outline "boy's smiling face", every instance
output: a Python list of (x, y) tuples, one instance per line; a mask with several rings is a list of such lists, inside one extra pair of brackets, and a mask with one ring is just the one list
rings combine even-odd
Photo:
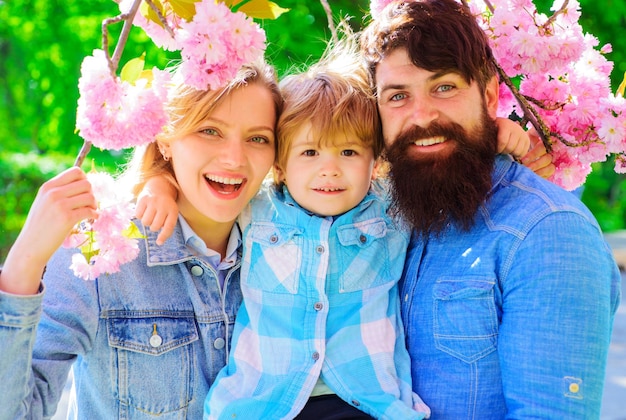
[(331, 139), (326, 139), (323, 145), (312, 139), (310, 126), (306, 125), (298, 131), (292, 141), (284, 168), (277, 168), (279, 179), (285, 183), (291, 195), (303, 208), (321, 216), (334, 216), (342, 214), (358, 205), (368, 192), (370, 183), (374, 176), (375, 161), (372, 148), (364, 145), (359, 139), (352, 139), (344, 135)]

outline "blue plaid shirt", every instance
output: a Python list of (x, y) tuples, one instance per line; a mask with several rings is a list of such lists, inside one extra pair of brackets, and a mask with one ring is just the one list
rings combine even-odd
[(293, 418), (301, 411), (320, 377), (339, 397), (371, 416), (382, 419), (423, 419), (429, 410), (411, 389), (410, 363), (401, 322), (397, 282), (402, 272), (409, 236), (387, 213), (388, 203), (380, 185), (375, 184), (361, 203), (350, 211), (334, 218), (314, 215), (301, 208), (285, 189), (262, 191), (241, 219), (244, 248), (241, 276), (241, 283), (244, 301), (237, 315), (233, 336), (233, 345), (228, 364), (219, 374), (205, 402), (205, 419), (224, 418), (266, 419)]

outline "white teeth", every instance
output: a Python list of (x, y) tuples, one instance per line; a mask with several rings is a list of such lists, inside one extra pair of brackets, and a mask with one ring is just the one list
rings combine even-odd
[(317, 189), (321, 191), (328, 192), (340, 191), (343, 189), (339, 188), (319, 188)]
[(235, 185), (242, 184), (243, 182), (243, 178), (228, 178), (219, 176), (211, 175), (206, 175), (205, 178), (211, 181), (216, 182), (223, 184), (230, 185)]
[(440, 136), (441, 137), (432, 137), (427, 139), (423, 139), (415, 141), (415, 145), (420, 146), (428, 146), (445, 142), (445, 138)]

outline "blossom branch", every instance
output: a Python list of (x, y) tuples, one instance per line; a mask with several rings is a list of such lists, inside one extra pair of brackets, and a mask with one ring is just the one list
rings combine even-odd
[[(504, 82), (518, 102), (523, 112), (525, 117), (534, 127), (548, 152), (552, 150), (550, 139), (551, 133), (543, 120), (534, 108), (519, 91), (510, 78), (493, 57), (493, 62), (498, 72), (501, 81)], [(494, 13), (494, 8), (489, 0), (483, 0), (491, 13)], [(469, 7), (467, 0), (461, 0), (465, 7)], [(569, 0), (565, 0), (566, 4)]]
[(175, 36), (173, 29), (170, 27), (165, 17), (159, 9), (154, 3), (152, 0), (145, 0), (146, 4), (153, 10), (159, 19), (164, 28), (173, 39)]
[(541, 27), (542, 30), (543, 28), (544, 33), (548, 33), (552, 32), (547, 28), (552, 25), (552, 24), (560, 14), (565, 12), (567, 8), (569, 1), (570, 0), (564, 0), (564, 1), (560, 9), (554, 13), (548, 19)]
[[(102, 44), (107, 60), (109, 68), (113, 76), (115, 75), (121, 56), (126, 44), (132, 26), (132, 22), (138, 10), (142, 0), (134, 0), (134, 1), (128, 13), (122, 14), (112, 18), (105, 19), (102, 24)], [(121, 21), (125, 21), (123, 27), (112, 57), (109, 56), (108, 45), (108, 26)], [(91, 149), (91, 141), (85, 140), (74, 162), (74, 166), (80, 167)]]

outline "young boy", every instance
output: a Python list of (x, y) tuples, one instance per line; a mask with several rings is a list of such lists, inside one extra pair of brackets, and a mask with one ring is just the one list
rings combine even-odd
[[(346, 418), (415, 419), (428, 418), (430, 410), (411, 389), (410, 366), (401, 320), (397, 281), (401, 277), (410, 232), (390, 211), (386, 185), (375, 179), (383, 146), (375, 99), (372, 95), (365, 70), (346, 57), (344, 67), (339, 54), (323, 60), (304, 73), (287, 77), (280, 85), (286, 104), (278, 122), (278, 146), (273, 185), (260, 193), (240, 217), (243, 247), (241, 279), (243, 302), (237, 315), (228, 363), (221, 371), (210, 391), (205, 404), (205, 418), (270, 418), (297, 419)], [(500, 119), (500, 143), (509, 143), (509, 150), (529, 141), (525, 133), (516, 123)]]

